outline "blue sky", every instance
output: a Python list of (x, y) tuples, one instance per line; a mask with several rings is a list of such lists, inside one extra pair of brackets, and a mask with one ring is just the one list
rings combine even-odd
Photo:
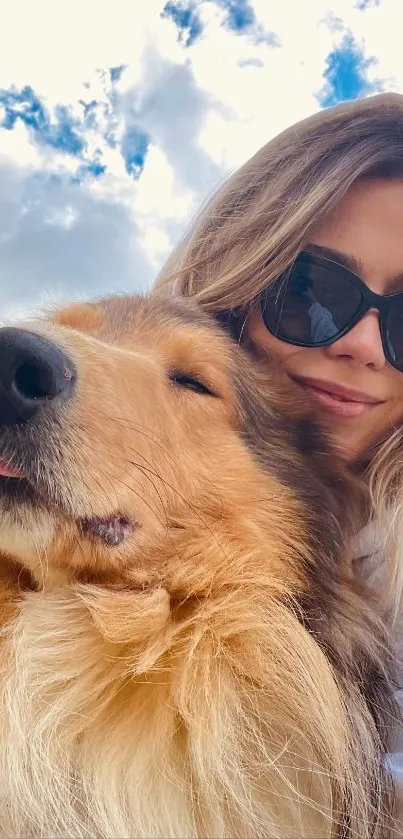
[(2, 24), (2, 49), (0, 55), (0, 318), (62, 300), (82, 298), (115, 291), (134, 291), (147, 288), (198, 208), (225, 177), (279, 131), (316, 110), (383, 90), (403, 90), (403, 66), (399, 30), (400, 0), (309, 0), (308, 4), (293, 0), (150, 0), (144, 3), (122, 0), (101, 4), (92, 0), (59, 4), (46, 0), (28, 4), (15, 0)]

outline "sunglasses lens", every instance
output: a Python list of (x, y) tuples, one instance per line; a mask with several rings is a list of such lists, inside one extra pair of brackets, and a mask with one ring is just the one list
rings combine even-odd
[(403, 300), (401, 297), (395, 299), (388, 313), (386, 321), (383, 327), (384, 348), (387, 355), (392, 364), (399, 370), (403, 370)]
[(314, 346), (335, 340), (354, 318), (362, 303), (362, 295), (359, 289), (344, 271), (311, 262), (309, 258), (299, 257), (295, 263), (291, 271), (281, 277), (265, 291), (262, 303), (262, 313), (265, 324), (271, 333), (280, 339), (308, 346)]

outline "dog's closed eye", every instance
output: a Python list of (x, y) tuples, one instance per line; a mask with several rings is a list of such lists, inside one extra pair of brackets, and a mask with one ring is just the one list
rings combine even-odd
[(190, 390), (196, 393), (208, 395), (216, 397), (217, 396), (210, 387), (194, 375), (185, 373), (178, 370), (170, 372), (169, 377), (174, 386)]

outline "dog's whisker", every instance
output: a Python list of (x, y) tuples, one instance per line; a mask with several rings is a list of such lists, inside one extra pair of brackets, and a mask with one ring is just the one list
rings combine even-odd
[[(156, 478), (165, 486), (176, 495), (195, 516), (201, 525), (207, 529), (211, 534), (216, 542), (217, 547), (223, 552), (225, 558), (227, 558), (227, 554), (226, 554), (222, 544), (221, 545), (211, 525), (206, 518), (204, 518), (200, 511), (191, 504), (180, 491), (164, 478), (163, 478), (154, 470), (138, 464), (132, 463), (143, 471), (144, 474), (151, 473)], [(167, 515), (167, 520), (169, 523), (169, 518)]]
[(169, 450), (164, 443), (162, 437), (156, 435), (152, 429), (135, 422), (131, 419), (122, 417), (111, 416), (101, 413), (98, 415), (106, 422), (114, 423), (122, 425), (126, 429), (146, 438), (153, 444), (160, 448), (163, 452), (169, 456), (171, 456)]
[(158, 522), (160, 524), (164, 527), (167, 524), (161, 518), (157, 510), (144, 498), (142, 494), (137, 491), (134, 487), (124, 481), (120, 479), (117, 481), (124, 486), (140, 500), (142, 504), (144, 504), (150, 511)]
[(165, 526), (168, 530), (169, 517), (166, 500), (164, 500), (162, 495), (159, 489), (158, 489), (156, 481), (152, 480), (155, 478), (164, 486), (165, 482), (160, 476), (157, 472), (153, 472), (142, 464), (131, 460), (126, 462), (133, 466), (140, 471), (143, 476), (147, 479), (153, 488), (157, 496), (160, 503), (162, 509), (165, 515)]

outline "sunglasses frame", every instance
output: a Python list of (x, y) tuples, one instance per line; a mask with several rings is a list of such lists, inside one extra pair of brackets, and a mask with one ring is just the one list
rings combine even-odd
[[(290, 269), (282, 274), (275, 283), (266, 288), (260, 296), (260, 307), (263, 320), (266, 327), (273, 336), (291, 345), (310, 348), (318, 348), (332, 345), (350, 331), (362, 318), (367, 312), (376, 309), (379, 313), (379, 323), (382, 345), (385, 356), (391, 365), (396, 369), (403, 373), (403, 361), (399, 367), (392, 357), (388, 349), (387, 322), (387, 317), (396, 299), (403, 299), (403, 291), (387, 295), (381, 295), (372, 291), (360, 277), (347, 267), (336, 261), (326, 257), (313, 254), (307, 251), (302, 251), (297, 257)], [(325, 268), (348, 279), (359, 291), (361, 295), (361, 303), (353, 317), (344, 328), (331, 338), (313, 343), (282, 337), (268, 325), (267, 306), (269, 293), (283, 278), (286, 282), (296, 267), (302, 264), (307, 264)]]

